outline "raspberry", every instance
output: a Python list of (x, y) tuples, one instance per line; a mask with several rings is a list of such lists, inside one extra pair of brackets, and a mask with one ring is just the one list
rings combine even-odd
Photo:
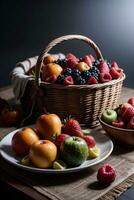
[(92, 148), (95, 147), (96, 143), (96, 142), (93, 136), (86, 135), (84, 136), (83, 137), (83, 138), (86, 142), (88, 146), (88, 148)]
[(123, 71), (123, 70), (119, 68), (119, 69), (112, 67), (111, 67), (110, 71), (110, 75), (111, 75), (113, 79), (117, 79), (118, 78), (122, 75)]
[(127, 128), (132, 129), (134, 129), (134, 116), (132, 117), (131, 118), (128, 124)]
[(87, 82), (87, 84), (97, 84), (98, 82), (95, 77), (94, 78), (93, 76), (89, 78)]
[(100, 82), (103, 83), (111, 81), (112, 79), (111, 75), (108, 73), (102, 72), (104, 73), (100, 73)]
[(106, 61), (101, 61), (99, 65), (98, 63), (98, 68), (101, 73), (109, 73), (109, 68)]
[(128, 99), (128, 103), (132, 105), (134, 108), (134, 97)]
[(67, 76), (64, 80), (64, 85), (73, 85), (74, 84), (74, 80), (73, 80), (72, 76)]
[(115, 171), (114, 167), (107, 163), (105, 164), (100, 168), (99, 169), (97, 174), (97, 178), (100, 183), (108, 185), (112, 183), (115, 179), (116, 175), (116, 171)]

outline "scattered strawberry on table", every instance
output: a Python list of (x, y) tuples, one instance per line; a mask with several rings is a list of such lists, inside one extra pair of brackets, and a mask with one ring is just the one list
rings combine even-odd
[[(24, 165), (32, 165), (36, 167), (42, 168), (46, 168), (63, 169), (71, 167), (76, 167), (80, 165), (88, 159), (92, 159), (97, 158), (100, 154), (100, 149), (97, 145), (95, 140), (93, 136), (89, 135), (85, 135), (83, 130), (80, 125), (78, 121), (72, 118), (70, 118), (62, 123), (58, 115), (54, 114), (43, 114), (37, 118), (34, 128), (26, 127), (21, 129), (14, 134), (12, 138), (12, 148), (14, 152), (20, 159), (20, 163)], [(89, 130), (85, 129), (86, 134), (89, 134), (91, 132)]]
[(104, 111), (103, 112), (101, 118), (103, 121), (116, 127), (119, 128), (133, 129), (134, 131), (134, 97), (128, 99), (128, 102), (123, 103), (119, 105), (116, 109), (112, 110), (114, 109), (108, 109)]
[(51, 83), (54, 83), (66, 85), (85, 85), (85, 84), (89, 85), (108, 82), (114, 79), (117, 79), (122, 76), (123, 72), (123, 69), (119, 67), (117, 63), (115, 62), (111, 63), (111, 64), (105, 60), (104, 61), (100, 59), (99, 60), (95, 60), (95, 58), (90, 54), (91, 55), (86, 55), (81, 58), (77, 58), (74, 54), (70, 53), (68, 53), (65, 58), (65, 59), (60, 60), (62, 59), (55, 60), (55, 59), (52, 55), (48, 55), (48, 56), (44, 58), (42, 70), (42, 74), (41, 76), (43, 81)]

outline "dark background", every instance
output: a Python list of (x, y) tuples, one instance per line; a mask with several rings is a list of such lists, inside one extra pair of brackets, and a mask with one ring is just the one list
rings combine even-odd
[[(31, 57), (39, 54), (42, 48), (46, 46), (50, 41), (56, 37), (68, 34), (80, 34), (91, 37), (100, 48), (105, 58), (111, 62), (115, 60), (124, 70), (127, 76), (127, 78), (124, 83), (126, 86), (133, 87), (134, 85), (133, 81), (134, 73), (134, 0), (57, 0), (18, 0), (2, 1), (0, 3), (0, 16), (1, 22), (0, 27), (0, 56), (1, 54), (0, 63), (0, 87), (11, 83), (9, 75), (17, 62), (25, 60), (25, 58)], [(53, 49), (53, 53), (60, 52), (72, 52), (79, 56), (81, 56), (87, 53), (93, 53), (87, 46), (81, 42), (77, 42), (71, 41), (72, 42), (67, 42)]]

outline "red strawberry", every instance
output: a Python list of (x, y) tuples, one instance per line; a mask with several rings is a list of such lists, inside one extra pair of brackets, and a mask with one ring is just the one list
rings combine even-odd
[(55, 146), (56, 145), (59, 149), (61, 144), (67, 137), (71, 137), (68, 135), (63, 133), (59, 135), (58, 135), (54, 142)]
[(64, 133), (68, 134), (69, 135), (74, 136), (83, 137), (84, 135), (80, 126), (80, 125), (78, 121), (74, 119), (69, 119), (66, 123), (63, 128)]
[(134, 117), (134, 107), (128, 107), (122, 115), (122, 118), (124, 122), (128, 122), (131, 118), (132, 117)]
[(85, 62), (89, 67), (92, 66), (92, 62), (91, 58), (87, 55), (82, 58), (82, 62)]
[(93, 77), (91, 77), (88, 79), (87, 84), (97, 84), (98, 82), (96, 78), (92, 76)]
[(100, 74), (100, 82), (103, 83), (111, 81), (112, 79), (111, 75), (108, 73), (103, 72), (101, 73)]
[(117, 63), (115, 62), (114, 61), (111, 65), (111, 67), (118, 69), (119, 69), (119, 67)]
[(93, 63), (95, 60), (95, 59), (90, 53), (88, 56), (91, 60)]
[(132, 117), (131, 118), (128, 124), (127, 128), (132, 129), (134, 129), (134, 116)]
[(120, 118), (116, 119), (118, 120), (112, 122), (112, 125), (118, 128), (125, 128), (125, 124), (123, 120)]
[(101, 61), (98, 65), (98, 70), (99, 68), (100, 73), (109, 73), (109, 68), (106, 62), (105, 61)]
[(134, 108), (134, 97), (128, 99), (128, 103), (132, 105)]
[(55, 83), (57, 79), (57, 76), (53, 74), (54, 75), (50, 75), (52, 76), (46, 78), (46, 82)]
[(96, 142), (93, 136), (85, 135), (84, 134), (83, 138), (86, 142), (88, 146), (88, 148), (93, 148), (94, 146), (95, 148)]
[(73, 85), (74, 84), (74, 80), (73, 80), (72, 76), (67, 76), (64, 80), (64, 85)]
[(76, 56), (74, 54), (70, 53), (69, 52), (66, 56), (66, 59), (69, 60), (70, 59), (77, 60)]
[(78, 63), (78, 61), (74, 59), (71, 59), (71, 58), (67, 60), (67, 67), (70, 68), (74, 68)]
[(121, 68), (117, 69), (113, 67), (111, 67), (110, 72), (111, 75), (113, 79), (117, 79), (118, 78), (122, 75), (123, 71)]
[(116, 175), (116, 172), (114, 167), (107, 163), (105, 164), (100, 168), (99, 169), (97, 174), (97, 178), (100, 183), (104, 184), (108, 184), (112, 183), (115, 179)]

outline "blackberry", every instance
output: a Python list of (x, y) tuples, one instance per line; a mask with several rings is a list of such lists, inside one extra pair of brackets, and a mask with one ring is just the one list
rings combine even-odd
[(82, 78), (82, 76), (80, 76), (75, 79), (76, 84), (80, 85), (84, 85), (86, 83), (85, 79)]
[(100, 77), (100, 73), (99, 69), (95, 66), (92, 66), (89, 70), (89, 71), (91, 74), (91, 76), (95, 77), (97, 80), (98, 81)]
[(66, 68), (64, 71), (64, 75), (65, 77), (68, 76), (72, 75), (72, 69), (70, 68)]
[(77, 69), (73, 69), (72, 72), (72, 77), (75, 79), (81, 76), (81, 72)]
[(101, 57), (99, 60), (96, 60), (92, 63), (94, 64), (92, 65), (97, 67), (100, 63), (102, 61)]
[(56, 83), (61, 84), (63, 84), (65, 77), (64, 75), (59, 75), (57, 78), (57, 79)]
[(67, 66), (67, 60), (65, 59), (59, 59), (54, 62), (64, 68)]
[(84, 79), (87, 80), (92, 76), (91, 72), (89, 70), (85, 70), (84, 72), (83, 70), (81, 74)]

